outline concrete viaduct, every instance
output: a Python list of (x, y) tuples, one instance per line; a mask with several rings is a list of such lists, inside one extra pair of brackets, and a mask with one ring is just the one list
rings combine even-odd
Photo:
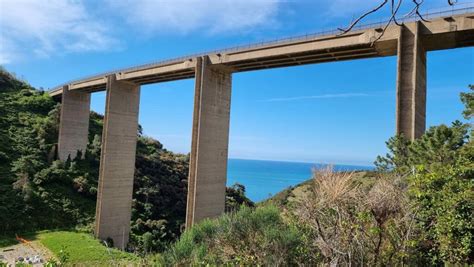
[(396, 90), (396, 132), (414, 140), (425, 132), (427, 57), (428, 51), (474, 46), (474, 8), (465, 8), (428, 16), (429, 22), (411, 20), (405, 21), (403, 26), (391, 25), (378, 41), (374, 42), (381, 32), (382, 25), (365, 26), (343, 35), (333, 32), (278, 41), (188, 57), (111, 72), (67, 83), (50, 91), (51, 95), (62, 100), (58, 146), (58, 153), (61, 160), (76, 156), (77, 151), (86, 149), (88, 138), (88, 125), (90, 106), (90, 93), (106, 90), (106, 107), (102, 139), (95, 233), (99, 239), (113, 238), (115, 246), (123, 248), (127, 244), (130, 228), (131, 211), (140, 93), (140, 85), (191, 78), (195, 77), (195, 90), (191, 153), (188, 187), (186, 228), (205, 218), (215, 217), (224, 212), (232, 79), (232, 73), (290, 66), (396, 55), (398, 59), (398, 68)]

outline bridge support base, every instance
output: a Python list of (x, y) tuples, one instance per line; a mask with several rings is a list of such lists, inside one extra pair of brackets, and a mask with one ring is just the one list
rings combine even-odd
[(68, 86), (63, 86), (62, 101), (60, 116), (58, 144), (58, 155), (59, 159), (65, 161), (70, 157), (71, 159), (75, 159), (78, 149), (84, 153), (87, 147), (88, 141), (88, 135), (90, 107), (90, 94), (85, 92), (69, 91)]
[(95, 235), (102, 240), (112, 239), (115, 247), (125, 249), (128, 242), (130, 227), (131, 211), (136, 150), (140, 90), (140, 86), (129, 82), (117, 81), (114, 75), (108, 76), (106, 92), (106, 106), (102, 139), (102, 145), (96, 213), (96, 222)]
[(398, 43), (398, 66), (397, 89), (397, 109), (396, 128), (397, 134), (402, 134), (406, 137), (411, 140), (418, 138), (424, 133), (426, 125), (426, 85), (427, 81), (426, 60), (426, 53), (421, 40), (421, 29), (422, 25), (419, 21), (415, 23), (406, 25), (400, 27), (401, 31)]
[(209, 59), (206, 57), (198, 59), (196, 70), (195, 100), (194, 107), (192, 139), (192, 143), (188, 189), (186, 227), (189, 227), (203, 219), (216, 217), (222, 214), (225, 208), (225, 195), (227, 171), (228, 148), (230, 113), (231, 91), (231, 71), (223, 67), (209, 65)]

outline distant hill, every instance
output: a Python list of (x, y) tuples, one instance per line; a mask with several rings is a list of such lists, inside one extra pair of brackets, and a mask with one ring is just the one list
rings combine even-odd
[[(313, 183), (313, 179), (310, 179), (281, 191), (268, 199), (263, 201), (259, 203), (258, 202), (259, 206), (272, 205), (281, 209), (279, 210), (286, 211), (291, 210), (296, 204), (304, 199), (309, 195), (309, 191), (312, 190)], [(370, 188), (376, 179), (380, 178), (383, 174), (372, 171), (356, 171), (355, 174), (356, 180), (365, 188)]]
[(28, 84), (20, 80), (12, 74), (5, 70), (4, 68), (0, 67), (0, 92), (13, 91), (17, 91), (21, 89), (22, 88), (28, 88), (29, 86)]

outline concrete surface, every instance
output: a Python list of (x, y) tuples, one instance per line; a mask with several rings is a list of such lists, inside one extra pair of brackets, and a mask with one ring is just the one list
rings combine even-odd
[(75, 158), (78, 150), (85, 152), (88, 142), (89, 117), (90, 115), (90, 94), (86, 92), (68, 90), (68, 86), (65, 86), (63, 90), (59, 129), (58, 146), (58, 155), (60, 160), (67, 160), (70, 155), (71, 159)]
[(204, 57), (198, 61), (198, 65), (196, 69), (195, 106), (193, 120), (192, 145), (190, 171), (188, 182), (188, 193), (186, 227), (190, 226), (205, 218), (213, 218), (223, 214), (225, 206), (225, 190), (227, 175), (227, 166), (229, 133), (231, 90), (232, 79), (230, 70), (224, 66), (212, 66), (208, 58)]
[(133, 184), (138, 126), (138, 120), (140, 89), (138, 85), (129, 82), (117, 81), (115, 75), (110, 75), (108, 79), (106, 99), (106, 106), (102, 139), (102, 147), (100, 164), (99, 181), (96, 214), (96, 222), (95, 235), (102, 240), (109, 238), (113, 239), (115, 247), (124, 249), (128, 241), (130, 229), (130, 224)]
[(399, 40), (398, 59), (398, 65), (397, 90), (396, 128), (397, 134), (404, 134), (408, 139), (413, 140), (421, 136), (425, 132), (426, 114), (426, 85), (427, 81), (426, 60), (426, 53), (420, 35), (422, 24), (418, 23), (412, 25), (400, 27), (401, 32)]

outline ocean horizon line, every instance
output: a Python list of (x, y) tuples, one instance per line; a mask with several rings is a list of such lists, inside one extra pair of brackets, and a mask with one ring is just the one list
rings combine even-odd
[(372, 164), (362, 165), (364, 164), (357, 164), (337, 163), (329, 163), (319, 162), (307, 161), (289, 160), (285, 160), (267, 159), (263, 159), (245, 158), (233, 157), (229, 157), (228, 160), (239, 160), (258, 161), (275, 162), (294, 163), (309, 164), (320, 165), (324, 165), (328, 166), (329, 165), (336, 166), (340, 166), (361, 167), (370, 168), (374, 168), (376, 167)]

